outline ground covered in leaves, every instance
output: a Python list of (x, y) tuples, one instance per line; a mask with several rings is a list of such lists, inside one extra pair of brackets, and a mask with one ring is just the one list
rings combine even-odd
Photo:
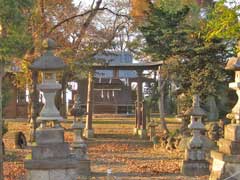
[[(208, 179), (208, 176), (191, 178), (182, 176), (180, 173), (180, 165), (184, 155), (184, 153), (177, 150), (173, 150), (169, 151), (164, 148), (160, 147), (153, 149), (152, 143), (147, 140), (142, 140), (132, 135), (134, 124), (133, 118), (123, 118), (118, 120), (114, 119), (107, 120), (99, 118), (95, 120), (93, 127), (95, 131), (96, 137), (87, 141), (88, 147), (88, 155), (91, 161), (92, 179), (101, 180), (106, 179), (107, 169), (111, 169), (112, 173), (112, 176), (119, 180), (147, 180), (151, 179), (156, 180), (204, 180)], [(8, 125), (9, 131), (4, 138), (6, 149), (6, 154), (4, 158), (4, 180), (26, 180), (26, 171), (24, 170), (23, 161), (26, 156), (30, 153), (30, 149), (26, 149), (22, 150), (18, 149), (14, 149), (13, 141), (10, 134), (14, 131), (23, 131), (27, 138), (29, 137), (29, 125), (25, 122), (9, 122)], [(71, 142), (73, 139), (73, 135), (69, 128), (71, 123), (66, 123), (62, 126), (69, 130), (65, 134), (66, 141)], [(178, 125), (175, 124), (173, 128)]]

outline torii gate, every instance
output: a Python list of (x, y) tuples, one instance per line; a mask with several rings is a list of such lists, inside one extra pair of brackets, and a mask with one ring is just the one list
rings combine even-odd
[(94, 137), (94, 131), (92, 126), (93, 106), (93, 90), (94, 88), (93, 77), (96, 70), (132, 70), (137, 72), (137, 92), (136, 113), (136, 119), (134, 131), (134, 134), (138, 135), (143, 138), (147, 136), (146, 125), (146, 119), (143, 115), (142, 113), (143, 105), (142, 89), (143, 77), (143, 71), (146, 70), (152, 70), (160, 72), (160, 68), (163, 63), (162, 61), (157, 61), (159, 62), (139, 63), (128, 64), (130, 63), (115, 65), (117, 64), (94, 64), (88, 74), (88, 83), (87, 104), (87, 111), (86, 122), (85, 133), (84, 133), (87, 138), (91, 138)]

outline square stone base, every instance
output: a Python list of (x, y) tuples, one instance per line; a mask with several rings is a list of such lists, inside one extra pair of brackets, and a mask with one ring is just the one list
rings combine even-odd
[(209, 163), (206, 161), (205, 160), (199, 161), (184, 160), (182, 163), (181, 169), (181, 173), (185, 175), (186, 176), (198, 176), (209, 175), (210, 171), (209, 173)]
[(43, 144), (62, 143), (64, 142), (64, 129), (62, 128), (38, 128), (36, 131), (36, 142), (38, 145)]
[(70, 152), (68, 143), (52, 143), (54, 144), (49, 144), (33, 146), (31, 147), (32, 151), (32, 159), (36, 160), (47, 159), (63, 159), (67, 158)]
[(27, 180), (76, 180), (80, 177), (89, 177), (91, 173), (90, 166), (90, 160), (80, 160), (73, 158), (68, 158), (70, 159), (40, 160), (28, 160), (24, 162), (24, 165), (27, 170)]
[(29, 170), (27, 173), (27, 180), (77, 180), (78, 177), (76, 169), (52, 169), (50, 170)]

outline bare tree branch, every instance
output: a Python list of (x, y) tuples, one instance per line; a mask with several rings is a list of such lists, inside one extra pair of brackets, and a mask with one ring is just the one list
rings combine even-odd
[[(94, 17), (95, 17), (102, 2), (102, 0), (98, 0), (96, 3), (96, 5), (92, 10), (84, 23), (80, 31), (80, 34), (76, 42), (76, 44), (77, 48), (78, 48), (80, 44), (86, 33), (86, 31), (88, 27), (92, 21)], [(92, 5), (93, 7), (93, 4)]]
[[(61, 21), (57, 24), (51, 28), (47, 34), (50, 35), (56, 28), (69, 21), (78, 17), (82, 17), (88, 15), (86, 14), (90, 14), (93, 10), (94, 12), (93, 8), (92, 10), (89, 10), (81, 14), (74, 15), (65, 19)], [(103, 11), (105, 10), (111, 13), (112, 14), (116, 15), (114, 16), (124, 17), (128, 19), (129, 19), (131, 18), (127, 15), (123, 14), (119, 14), (114, 12), (108, 8), (105, 7), (96, 9), (94, 10), (97, 11), (95, 10), (99, 11)]]

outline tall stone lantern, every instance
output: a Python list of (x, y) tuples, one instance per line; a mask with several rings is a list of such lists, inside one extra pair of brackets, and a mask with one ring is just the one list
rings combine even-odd
[(54, 56), (53, 52), (52, 52), (55, 48), (55, 42), (50, 39), (45, 39), (42, 44), (45, 51), (43, 55), (34, 61), (34, 63), (29, 67), (34, 70), (42, 72), (42, 83), (38, 85), (38, 89), (42, 91), (44, 95), (45, 99), (45, 103), (43, 107), (37, 120), (40, 124), (36, 131), (36, 144), (31, 146), (32, 150), (31, 158), (25, 161), (24, 165), (27, 170), (27, 175), (28, 180), (68, 180), (77, 179), (80, 175), (78, 170), (80, 165), (79, 161), (76, 157), (71, 155), (70, 150), (68, 143), (64, 142), (64, 129), (60, 126), (60, 122), (64, 120), (61, 116), (55, 105), (55, 95), (57, 90), (61, 89), (61, 85), (56, 81), (56, 74), (65, 68), (65, 65), (61, 58)]
[(185, 158), (183, 162), (182, 163), (181, 171), (184, 175), (191, 176), (198, 176), (205, 175), (209, 174), (209, 165), (208, 161), (205, 160), (205, 152), (203, 149), (203, 143), (201, 139), (201, 133), (200, 135), (201, 130), (204, 130), (205, 128), (202, 122), (202, 117), (206, 115), (205, 111), (200, 107), (199, 99), (199, 95), (194, 95), (193, 98), (193, 102), (192, 107), (184, 114), (190, 116), (191, 123), (187, 126), (192, 132), (192, 137), (189, 142), (185, 151)]
[(233, 57), (229, 59), (225, 69), (235, 71), (235, 82), (230, 82), (229, 87), (235, 90), (238, 96), (238, 100), (236, 104), (233, 108), (231, 112), (227, 115), (227, 118), (231, 119), (232, 123), (224, 127), (224, 138), (220, 139), (218, 142), (219, 150), (217, 151), (211, 151), (211, 157), (213, 158), (213, 162), (211, 174), (209, 179), (211, 180), (232, 179), (240, 179), (240, 54), (239, 52), (237, 57)]

